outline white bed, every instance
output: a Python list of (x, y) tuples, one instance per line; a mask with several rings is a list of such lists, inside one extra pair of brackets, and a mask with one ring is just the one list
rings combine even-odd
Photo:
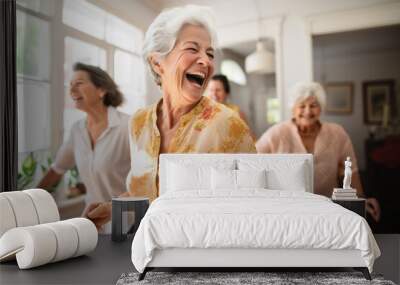
[(381, 254), (367, 223), (362, 217), (331, 202), (328, 198), (313, 194), (313, 156), (308, 154), (290, 155), (222, 154), (165, 154), (160, 156), (160, 197), (153, 202), (138, 228), (132, 244), (132, 261), (137, 270), (142, 273), (139, 279), (143, 279), (147, 270), (157, 267), (349, 267), (360, 268), (368, 279), (375, 260)]

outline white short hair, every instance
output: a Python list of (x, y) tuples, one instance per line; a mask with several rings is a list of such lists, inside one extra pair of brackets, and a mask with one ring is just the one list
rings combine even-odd
[(194, 5), (188, 5), (181, 7), (177, 7), (163, 11), (158, 15), (149, 27), (145, 35), (143, 47), (143, 56), (154, 79), (157, 84), (161, 84), (159, 75), (153, 70), (148, 57), (154, 52), (158, 52), (161, 56), (165, 56), (169, 54), (175, 45), (178, 34), (185, 24), (189, 24), (204, 27), (208, 32), (211, 38), (211, 44), (214, 49), (216, 48), (216, 41), (217, 41), (215, 29), (215, 19), (213, 11), (209, 7)]
[(309, 98), (310, 97), (314, 96), (316, 99), (322, 110), (323, 108), (324, 110), (326, 103), (326, 94), (322, 85), (316, 82), (298, 82), (298, 83), (294, 85), (292, 89), (291, 88), (289, 106), (291, 110), (299, 103)]

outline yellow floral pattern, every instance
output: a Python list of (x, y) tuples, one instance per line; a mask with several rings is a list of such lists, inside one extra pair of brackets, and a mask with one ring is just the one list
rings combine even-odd
[[(202, 97), (199, 103), (189, 112), (181, 117), (175, 136), (171, 139), (171, 143), (168, 148), (168, 153), (255, 153), (256, 151), (254, 142), (250, 134), (248, 126), (242, 121), (237, 113), (229, 108), (206, 97)], [(161, 99), (158, 103), (138, 111), (131, 119), (130, 124), (130, 131), (131, 169), (127, 179), (127, 186), (132, 196), (146, 196), (152, 201), (158, 197), (158, 159), (160, 152), (161, 138), (160, 133), (157, 127), (157, 106), (161, 103)]]
[(234, 111), (238, 113), (240, 113), (240, 109), (237, 105), (229, 103), (225, 103), (225, 107), (226, 106)]

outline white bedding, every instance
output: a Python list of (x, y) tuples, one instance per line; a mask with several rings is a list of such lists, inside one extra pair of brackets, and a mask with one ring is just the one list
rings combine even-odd
[(210, 192), (190, 191), (166, 193), (154, 201), (143, 219), (134, 238), (132, 246), (132, 261), (136, 269), (141, 273), (152, 258), (155, 249), (175, 248), (271, 248), (278, 249), (282, 248), (297, 249), (359, 249), (366, 265), (372, 273), (373, 262), (381, 254), (366, 220), (354, 213), (332, 202), (326, 197), (305, 192), (256, 189), (242, 189), (238, 191), (226, 191)]

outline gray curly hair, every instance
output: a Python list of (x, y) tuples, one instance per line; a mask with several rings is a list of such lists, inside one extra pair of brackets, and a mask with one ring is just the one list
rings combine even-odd
[(322, 110), (325, 108), (326, 102), (326, 94), (322, 85), (316, 82), (299, 82), (295, 84), (291, 90), (290, 95), (289, 107), (292, 111), (296, 104), (297, 104), (304, 100), (308, 99), (310, 97), (314, 96), (316, 99)]
[(215, 29), (214, 13), (209, 7), (194, 5), (186, 5), (186, 6), (169, 9), (162, 12), (158, 15), (149, 27), (145, 35), (143, 47), (143, 57), (157, 85), (161, 85), (161, 81), (160, 77), (153, 69), (149, 60), (152, 53), (156, 52), (164, 57), (169, 54), (174, 47), (179, 33), (183, 26), (187, 24), (195, 25), (204, 27), (210, 35), (211, 39), (211, 45), (215, 50), (217, 39)]

